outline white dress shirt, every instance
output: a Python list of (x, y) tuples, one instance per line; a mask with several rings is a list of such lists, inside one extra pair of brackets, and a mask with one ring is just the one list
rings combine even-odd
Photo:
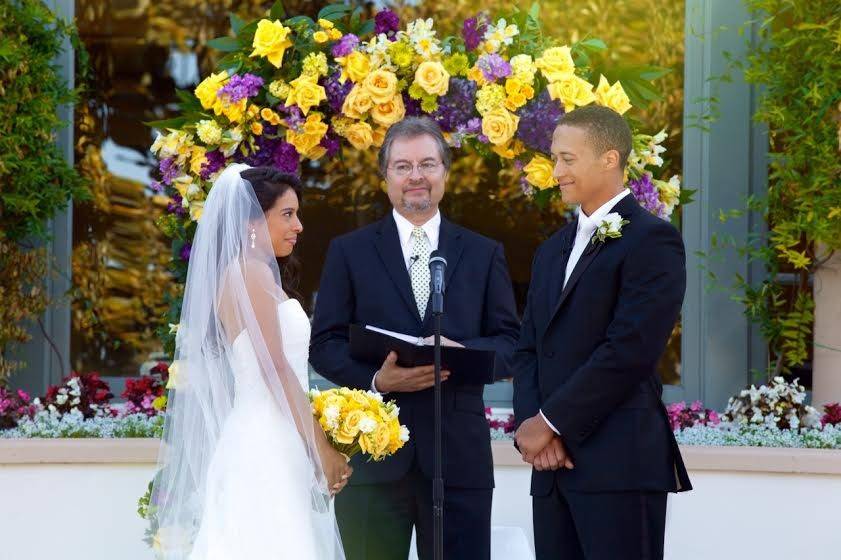
[[(397, 227), (400, 244), (407, 270), (412, 266), (412, 232), (416, 226), (403, 216), (393, 209), (393, 217)], [(440, 232), (441, 216), (440, 211), (437, 211), (434, 216), (421, 226), (420, 226), (425, 232), (429, 242), (430, 251), (435, 251), (438, 247)], [(372, 377), (371, 390), (375, 392), (379, 392), (376, 387), (375, 382), (379, 370)], [(420, 263), (421, 266), (426, 266), (426, 263)]]
[[(578, 210), (578, 223), (575, 240), (566, 266), (563, 287), (564, 289), (575, 267), (595, 232), (603, 219), (614, 207), (621, 200), (630, 193), (629, 189), (625, 188), (618, 194), (600, 207), (589, 216), (586, 215), (579, 205)], [(549, 421), (541, 410), (540, 415), (546, 423), (555, 433), (560, 435), (558, 431)]]

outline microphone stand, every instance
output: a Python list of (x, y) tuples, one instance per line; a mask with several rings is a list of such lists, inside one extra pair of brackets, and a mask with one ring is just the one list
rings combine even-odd
[[(440, 282), (436, 283), (434, 274), (432, 275), (431, 306), (431, 311), (433, 315), (434, 335), (434, 465), (433, 498), (434, 537), (433, 560), (443, 560), (443, 528), (444, 488), (442, 470), (442, 409), (441, 386), (441, 324), (443, 313), (443, 270), (440, 270), (439, 275)], [(433, 257), (429, 262), (440, 259), (446, 267), (446, 261), (441, 257)]]

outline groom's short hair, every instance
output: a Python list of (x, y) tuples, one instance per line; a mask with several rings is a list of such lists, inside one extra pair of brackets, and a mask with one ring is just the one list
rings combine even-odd
[(397, 138), (414, 138), (419, 136), (428, 135), (435, 139), (438, 145), (439, 155), (446, 171), (450, 170), (452, 159), (451, 150), (438, 124), (429, 117), (419, 117), (411, 116), (405, 118), (389, 127), (379, 151), (378, 159), (379, 170), (382, 176), (386, 176), (391, 146)]
[(558, 122), (557, 126), (565, 125), (584, 129), (587, 133), (588, 138), (596, 154), (600, 155), (612, 149), (618, 152), (620, 159), (619, 163), (622, 170), (626, 166), (628, 158), (632, 149), (632, 134), (630, 128), (624, 118), (617, 112), (607, 107), (596, 105), (588, 105), (574, 110), (563, 115)]

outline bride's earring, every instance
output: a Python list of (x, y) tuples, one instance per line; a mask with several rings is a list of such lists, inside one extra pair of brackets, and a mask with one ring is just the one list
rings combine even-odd
[(250, 236), (251, 242), (251, 247), (252, 249), (256, 247), (255, 243), (256, 237), (256, 232), (255, 228), (252, 228)]

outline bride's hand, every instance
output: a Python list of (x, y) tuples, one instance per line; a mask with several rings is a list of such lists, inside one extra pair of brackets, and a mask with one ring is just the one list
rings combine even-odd
[(338, 494), (346, 485), (354, 469), (348, 463), (344, 455), (337, 451), (328, 444), (322, 449), (321, 454), (322, 466), (328, 483), (328, 487), (332, 495)]

